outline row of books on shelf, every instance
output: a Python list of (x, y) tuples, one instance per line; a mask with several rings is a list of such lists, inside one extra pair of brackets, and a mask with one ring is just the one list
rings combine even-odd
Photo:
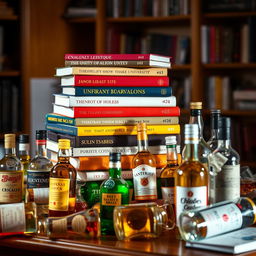
[(116, 18), (123, 17), (137, 17), (148, 16), (157, 17), (175, 15), (185, 15), (189, 14), (190, 10), (190, 0), (179, 0), (181, 1), (173, 0), (163, 0), (159, 1), (149, 0), (107, 0), (107, 16)]
[(202, 63), (223, 63), (240, 62), (245, 63), (252, 62), (256, 62), (256, 52), (255, 48), (256, 38), (255, 32), (256, 28), (256, 17), (248, 17), (248, 22), (245, 24), (232, 26), (214, 25), (206, 26), (208, 25), (203, 25), (201, 29), (202, 47)]

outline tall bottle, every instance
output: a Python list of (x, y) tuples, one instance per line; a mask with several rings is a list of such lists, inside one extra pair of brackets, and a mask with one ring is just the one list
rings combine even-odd
[(219, 124), (219, 120), (221, 117), (221, 110), (217, 109), (212, 109), (214, 110), (211, 110), (210, 120), (211, 132), (211, 136), (207, 143), (212, 151), (216, 149), (218, 145), (218, 140)]
[(18, 155), (19, 159), (23, 165), (24, 173), (24, 180), (26, 183), (27, 174), (27, 170), (29, 165), (30, 159), (30, 150), (29, 135), (27, 134), (21, 134), (20, 136), (19, 134), (18, 140), (19, 144), (18, 149)]
[(177, 136), (167, 136), (169, 137), (165, 137), (167, 152), (167, 163), (165, 167), (162, 170), (160, 174), (161, 186), (162, 198), (165, 199), (169, 199), (172, 205), (173, 203), (174, 205), (174, 174), (177, 167), (179, 166), (178, 161), (178, 157), (176, 147), (177, 142), (176, 137)]
[(197, 207), (206, 206), (208, 203), (208, 173), (207, 169), (199, 160), (198, 149), (200, 137), (199, 134), (199, 129), (197, 124), (185, 124), (185, 143), (184, 162), (176, 169), (175, 174), (175, 201), (176, 215), (177, 221), (182, 211), (187, 210), (193, 209)]
[(147, 127), (145, 123), (137, 123), (137, 133), (138, 153), (134, 156), (132, 164), (133, 168), (134, 195), (135, 200), (141, 202), (149, 201), (153, 201), (157, 199), (157, 193), (156, 170), (156, 162), (154, 157), (148, 149)]
[(22, 165), (20, 161), (16, 155), (16, 149), (15, 134), (4, 134), (4, 141), (5, 155), (0, 161), (0, 204), (7, 203), (17, 203), (22, 202), (23, 190), (23, 174)]
[(122, 178), (121, 173), (121, 153), (110, 153), (109, 158), (109, 178), (102, 182), (100, 189), (100, 208), (101, 230), (101, 235), (115, 235), (113, 220), (113, 213), (114, 207), (129, 203), (129, 186), (127, 182)]
[(53, 166), (52, 162), (47, 158), (46, 147), (46, 130), (36, 130), (36, 154), (29, 164), (27, 172), (27, 193), (26, 198), (27, 202), (35, 202), (36, 204), (45, 205), (48, 207), (49, 199), (49, 179), (50, 171)]
[(225, 233), (252, 225), (256, 222), (256, 200), (244, 197), (238, 198), (233, 201), (225, 201), (206, 207), (198, 209), (185, 211), (180, 215), (179, 222), (179, 227), (180, 233), (183, 239), (187, 241), (195, 241), (200, 240)]
[(219, 171), (215, 177), (215, 202), (218, 202), (226, 200), (233, 200), (236, 198), (240, 197), (240, 158), (238, 153), (232, 148), (231, 143), (231, 119), (226, 117), (222, 117), (219, 121), (218, 145), (217, 149), (212, 153), (215, 154), (219, 153), (225, 157), (226, 161)]
[(65, 216), (71, 214), (75, 212), (76, 192), (76, 169), (71, 165), (69, 161), (70, 155), (70, 140), (66, 139), (59, 139), (58, 142), (59, 151), (58, 152), (58, 161), (55, 166), (54, 165), (50, 172), (49, 187), (49, 217), (58, 217)]

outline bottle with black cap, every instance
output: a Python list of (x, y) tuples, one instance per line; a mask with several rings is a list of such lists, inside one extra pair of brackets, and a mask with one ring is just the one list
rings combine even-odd
[(113, 222), (113, 213), (114, 207), (129, 203), (129, 186), (127, 182), (121, 177), (121, 153), (109, 153), (109, 178), (102, 183), (100, 189), (100, 208), (101, 230), (101, 235), (113, 235), (115, 234)]
[(219, 120), (218, 143), (218, 148), (212, 153), (214, 154), (219, 153), (223, 155), (226, 159), (225, 163), (218, 172), (215, 177), (215, 202), (218, 202), (226, 200), (233, 200), (240, 197), (240, 157), (238, 153), (232, 148), (231, 143), (231, 119), (227, 117), (221, 117)]
[(26, 184), (26, 179), (28, 166), (30, 161), (30, 150), (29, 135), (27, 134), (20, 134), (18, 138), (18, 144), (19, 142), (18, 151), (18, 155), (19, 159), (21, 162), (23, 166), (24, 174), (24, 181)]

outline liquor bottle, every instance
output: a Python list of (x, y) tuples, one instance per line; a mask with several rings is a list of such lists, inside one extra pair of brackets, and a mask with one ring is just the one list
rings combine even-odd
[(220, 117), (221, 119), (221, 110), (217, 109), (213, 109), (215, 110), (211, 110), (211, 117), (210, 121), (211, 131), (211, 136), (207, 143), (212, 151), (213, 151), (217, 148), (218, 140), (219, 122)]
[(126, 240), (147, 238), (153, 238), (157, 237), (164, 231), (173, 229), (175, 225), (175, 219), (173, 210), (172, 205), (169, 200), (158, 200), (158, 203), (154, 202), (133, 204), (115, 207), (114, 212), (114, 227), (116, 236), (120, 240)]
[(173, 205), (174, 203), (174, 175), (175, 169), (179, 166), (178, 161), (178, 157), (176, 149), (176, 145), (177, 141), (176, 140), (176, 136), (167, 136), (169, 137), (165, 137), (167, 152), (167, 163), (165, 167), (162, 170), (160, 174), (161, 186), (162, 198), (165, 199), (169, 199)]
[(103, 181), (89, 181), (82, 187), (81, 188), (81, 192), (84, 198), (88, 205), (88, 207), (91, 207), (97, 203), (101, 202), (100, 201), (100, 186), (102, 182)]
[(109, 177), (107, 180), (103, 181), (100, 187), (100, 208), (101, 230), (101, 235), (114, 235), (113, 216), (113, 211), (115, 206), (117, 206), (129, 203), (129, 186), (127, 182), (122, 178), (121, 173), (121, 153), (109, 153)]
[(225, 201), (218, 203), (205, 207), (198, 209), (185, 211), (180, 215), (179, 222), (179, 227), (180, 233), (183, 239), (187, 241), (195, 241), (200, 240), (225, 233), (252, 225), (256, 222), (256, 205), (255, 207), (256, 200), (245, 197), (235, 199), (234, 201)]
[(226, 117), (222, 117), (219, 121), (218, 145), (217, 149), (212, 154), (220, 154), (224, 156), (226, 160), (225, 164), (221, 168), (216, 174), (215, 179), (215, 202), (218, 202), (228, 200), (232, 200), (236, 198), (240, 197), (240, 159), (239, 155), (231, 146), (231, 119)]
[(147, 127), (145, 123), (137, 123), (137, 136), (138, 150), (137, 154), (133, 158), (132, 162), (133, 170), (134, 194), (135, 200), (139, 202), (153, 201), (157, 199), (157, 193), (156, 170), (156, 162), (154, 157), (148, 149)]
[(77, 179), (76, 190), (76, 195), (75, 212), (77, 212), (82, 211), (87, 209), (88, 207), (88, 206), (82, 194), (81, 189), (82, 191), (82, 186), (84, 186), (84, 183), (82, 181), (78, 181)]
[(193, 209), (197, 207), (206, 206), (208, 203), (208, 173), (207, 169), (199, 160), (198, 149), (200, 137), (199, 134), (199, 129), (197, 124), (185, 124), (185, 144), (184, 161), (175, 171), (175, 201), (176, 215), (177, 221), (179, 216), (183, 210)]
[(20, 136), (19, 134), (18, 141), (19, 141), (18, 154), (19, 159), (21, 162), (23, 166), (24, 174), (24, 182), (26, 182), (27, 175), (27, 171), (30, 160), (30, 152), (29, 135), (27, 134), (21, 134)]
[(23, 190), (23, 174), (22, 165), (20, 161), (16, 155), (15, 134), (4, 134), (4, 141), (5, 155), (0, 161), (0, 204), (7, 203), (17, 203), (22, 202)]
[(49, 179), (50, 171), (53, 166), (52, 162), (47, 158), (46, 147), (46, 130), (36, 130), (36, 154), (29, 164), (27, 172), (27, 193), (26, 198), (27, 202), (36, 202), (34, 203), (48, 206), (49, 200)]
[(51, 239), (62, 238), (77, 237), (92, 238), (96, 238), (100, 236), (100, 227), (99, 214), (96, 209), (89, 209), (85, 210), (63, 217), (49, 217), (46, 222), (46, 229), (45, 227), (46, 233)]
[(59, 151), (58, 152), (58, 162), (53, 167), (50, 172), (49, 185), (49, 217), (60, 217), (65, 216), (71, 214), (75, 212), (76, 190), (76, 169), (71, 165), (69, 161), (70, 155), (70, 139), (59, 139), (58, 142)]

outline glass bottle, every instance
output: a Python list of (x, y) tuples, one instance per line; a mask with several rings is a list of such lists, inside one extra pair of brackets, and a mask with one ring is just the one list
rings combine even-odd
[(47, 158), (46, 147), (46, 130), (36, 130), (36, 154), (29, 164), (27, 172), (27, 191), (26, 198), (27, 202), (35, 202), (36, 204), (45, 205), (48, 207), (49, 199), (49, 179), (50, 171), (53, 166), (52, 162)]
[(205, 207), (198, 209), (191, 210), (185, 211), (180, 215), (179, 222), (179, 227), (180, 233), (183, 239), (187, 241), (195, 241), (226, 233), (235, 230), (243, 228), (254, 224), (256, 220), (256, 200), (244, 197), (238, 198), (233, 201), (225, 201)]
[(139, 202), (153, 201), (157, 199), (157, 193), (156, 170), (156, 162), (155, 158), (148, 149), (148, 144), (147, 127), (145, 123), (137, 123), (137, 136), (138, 150), (137, 154), (133, 158), (132, 162), (133, 170), (134, 196), (135, 200)]
[(19, 145), (18, 149), (18, 155), (19, 159), (21, 162), (23, 166), (24, 172), (24, 181), (26, 185), (27, 175), (27, 171), (30, 160), (30, 152), (29, 135), (27, 134), (20, 134), (18, 138)]
[(129, 186), (127, 182), (122, 178), (121, 173), (121, 153), (109, 153), (109, 177), (107, 180), (103, 181), (100, 187), (100, 208), (101, 230), (101, 235), (114, 235), (113, 216), (113, 211), (115, 206), (117, 206), (129, 203)]
[(100, 201), (100, 186), (102, 182), (103, 181), (87, 181), (85, 185), (81, 188), (81, 192), (84, 198), (88, 205), (88, 207), (91, 207), (97, 203), (101, 202)]
[(218, 202), (228, 200), (233, 200), (236, 198), (240, 197), (240, 158), (238, 153), (232, 148), (231, 143), (231, 119), (227, 117), (222, 117), (219, 121), (218, 145), (217, 149), (212, 154), (217, 154), (219, 153), (224, 156), (226, 160), (224, 165), (220, 168), (215, 177), (215, 202)]
[(165, 137), (167, 152), (167, 164), (162, 170), (160, 174), (161, 186), (162, 198), (165, 199), (169, 199), (173, 205), (174, 203), (174, 177), (175, 169), (179, 166), (178, 161), (178, 157), (176, 149), (177, 139), (176, 141), (176, 136), (167, 136), (169, 137)]
[(20, 161), (16, 155), (16, 149), (15, 134), (4, 134), (4, 141), (5, 155), (0, 161), (0, 204), (7, 203), (17, 203), (22, 202), (23, 192), (23, 170), (22, 165)]
[(182, 211), (199, 207), (208, 205), (208, 172), (206, 167), (199, 161), (198, 150), (199, 142), (200, 138), (199, 133), (199, 129), (197, 124), (185, 124), (185, 143), (184, 162), (176, 169), (175, 174), (175, 201), (176, 215), (177, 221)]
[(81, 194), (82, 186), (85, 184), (81, 181), (77, 181), (76, 188), (76, 196), (75, 211), (77, 212), (85, 210), (89, 207), (88, 206), (84, 198), (83, 197), (82, 192)]
[(71, 214), (75, 212), (76, 190), (76, 169), (71, 165), (69, 161), (70, 155), (70, 139), (59, 139), (58, 142), (59, 151), (58, 152), (58, 162), (53, 167), (50, 172), (49, 185), (49, 217), (58, 217), (65, 216)]

